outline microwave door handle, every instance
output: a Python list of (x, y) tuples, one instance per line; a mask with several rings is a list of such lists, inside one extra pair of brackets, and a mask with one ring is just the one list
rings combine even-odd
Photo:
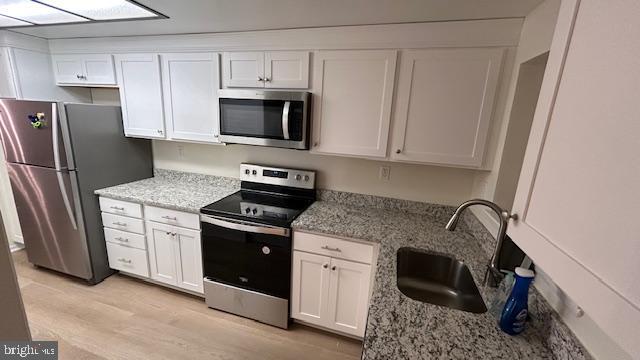
[(285, 140), (289, 140), (290, 139), (289, 130), (289, 119), (290, 101), (285, 101), (283, 109), (282, 118), (282, 122), (283, 136)]

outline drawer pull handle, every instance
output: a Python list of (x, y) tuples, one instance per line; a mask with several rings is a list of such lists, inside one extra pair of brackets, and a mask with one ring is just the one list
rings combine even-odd
[(328, 247), (330, 246), (325, 245), (320, 248), (326, 250), (330, 251), (341, 252), (341, 249), (336, 247), (337, 248)]
[(166, 235), (172, 236), (176, 236), (178, 234), (174, 232), (166, 232)]
[(324, 269), (328, 268), (328, 264), (323, 264), (323, 268), (326, 268)]
[(129, 240), (130, 239), (121, 237), (117, 237), (114, 239), (122, 242), (129, 242)]
[(177, 217), (173, 216), (172, 216), (164, 215), (166, 216), (162, 216), (162, 218), (168, 220), (177, 221)]
[(127, 226), (127, 223), (119, 222), (113, 222), (113, 225), (120, 226)]
[(112, 206), (110, 207), (113, 209), (119, 211), (124, 211), (125, 209), (124, 207)]
[(132, 260), (123, 258), (118, 258), (117, 260), (120, 262), (128, 264), (131, 264), (132, 262)]

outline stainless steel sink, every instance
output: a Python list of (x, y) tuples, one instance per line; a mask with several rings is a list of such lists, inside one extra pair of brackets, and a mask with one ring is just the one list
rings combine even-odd
[(399, 249), (397, 253), (397, 287), (405, 295), (415, 300), (443, 306), (459, 310), (475, 313), (485, 313), (487, 309), (476, 285), (469, 269), (464, 263), (448, 256), (411, 248), (405, 247)]

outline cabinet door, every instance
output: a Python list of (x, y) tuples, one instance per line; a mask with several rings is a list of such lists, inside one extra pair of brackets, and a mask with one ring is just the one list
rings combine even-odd
[(327, 317), (326, 319), (328, 327), (350, 334), (363, 337), (365, 332), (368, 310), (371, 276), (371, 266), (363, 264), (332, 258), (330, 267), (331, 271)]
[(124, 54), (115, 56), (117, 77), (120, 90), (120, 96), (123, 118), (125, 135), (133, 137), (156, 138), (165, 138), (164, 117), (159, 59), (157, 54)]
[(225, 52), (223, 55), (223, 79), (225, 87), (264, 87), (264, 52)]
[(116, 85), (116, 81), (115, 77), (113, 59), (112, 55), (108, 54), (86, 54), (82, 56), (82, 61), (85, 78), (84, 77), (84, 82), (91, 85)]
[(497, 48), (486, 49), (480, 48), (468, 49), (437, 49), (404, 51), (402, 55), (395, 106), (394, 127), (391, 151), (391, 158), (395, 160), (476, 167), (481, 167), (487, 134), (491, 120), (495, 95), (499, 77), (504, 50)]
[(328, 308), (329, 281), (330, 275), (329, 269), (331, 258), (326, 256), (322, 256), (294, 250), (293, 255), (292, 286), (291, 311), (292, 318), (323, 326), (327, 325), (325, 321)]
[(192, 54), (162, 54), (162, 74), (163, 90), (167, 129), (167, 137), (173, 139), (206, 142), (218, 142), (219, 124), (219, 108), (217, 92), (220, 86), (218, 54), (210, 53), (196, 53)]
[(308, 88), (309, 70), (309, 53), (301, 51), (294, 52), (280, 51), (275, 52), (266, 52), (264, 57), (265, 77), (265, 87), (270, 88), (297, 88), (304, 89)]
[(12, 69), (9, 48), (4, 48), (0, 48), (0, 97), (5, 98), (16, 98), (16, 90), (14, 80), (14, 75)]
[(150, 267), (150, 274), (152, 279), (167, 284), (174, 285), (178, 285), (177, 268), (176, 263), (175, 238), (173, 234), (175, 228), (171, 226), (146, 221), (147, 237), (147, 244)]
[(316, 98), (314, 100), (313, 142), (312, 151), (319, 153), (326, 153), (373, 157), (386, 157), (387, 144), (389, 129), (397, 52), (393, 51), (361, 50), (363, 51), (320, 51), (315, 54), (314, 77)]
[(85, 74), (83, 68), (82, 58), (78, 55), (53, 55), (52, 58), (55, 78), (57, 84), (75, 84), (83, 82)]
[(178, 228), (174, 228), (174, 241), (176, 260), (175, 260), (177, 271), (177, 286), (194, 292), (203, 293), (203, 276), (200, 231)]
[[(535, 112), (514, 202), (514, 211), (520, 218), (510, 224), (508, 233), (514, 241), (603, 330), (634, 358), (640, 357), (640, 345), (637, 328), (640, 323), (640, 282), (638, 278), (640, 247), (640, 223), (637, 218), (640, 201), (640, 193), (637, 188), (640, 181), (640, 124), (638, 120), (640, 89), (638, 81), (640, 74), (637, 58), (628, 54), (640, 54), (640, 43), (634, 38), (640, 31), (640, 22), (630, 20), (640, 11), (640, 2), (627, 2), (622, 6), (612, 8), (603, 3), (584, 1), (578, 3), (574, 1), (562, 1), (543, 81)], [(610, 67), (606, 72), (593, 71), (604, 66)], [(576, 12), (575, 28), (571, 26)]]

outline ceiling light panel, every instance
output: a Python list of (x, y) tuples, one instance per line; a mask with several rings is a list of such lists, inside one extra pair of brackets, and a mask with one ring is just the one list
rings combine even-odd
[(39, 0), (39, 2), (95, 20), (114, 20), (123, 19), (142, 18), (157, 17), (158, 15), (134, 3), (124, 0)]
[(34, 2), (27, 0), (0, 0), (0, 14), (4, 15), (36, 24), (67, 23), (89, 21), (86, 19), (36, 2)]
[(22, 26), (26, 26), (33, 25), (30, 23), (15, 19), (0, 15), (0, 27), (5, 27)]

